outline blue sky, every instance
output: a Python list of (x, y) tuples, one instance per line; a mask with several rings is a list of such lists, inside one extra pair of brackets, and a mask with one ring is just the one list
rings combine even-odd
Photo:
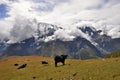
[(7, 12), (7, 6), (4, 4), (0, 4), (0, 19), (7, 17), (8, 17)]

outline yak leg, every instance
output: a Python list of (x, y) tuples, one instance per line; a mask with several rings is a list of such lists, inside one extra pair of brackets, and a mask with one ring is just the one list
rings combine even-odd
[(55, 60), (55, 67), (57, 67), (57, 62)]
[(63, 62), (62, 62), (64, 66), (65, 64), (64, 60)]

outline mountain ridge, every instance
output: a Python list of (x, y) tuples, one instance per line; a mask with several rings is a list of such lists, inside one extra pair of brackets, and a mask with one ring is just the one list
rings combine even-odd
[[(79, 27), (79, 26), (75, 29), (68, 31), (70, 30), (66, 30), (61, 27), (58, 27), (55, 25), (44, 23), (38, 23), (37, 30), (36, 28), (34, 35), (29, 38), (16, 43), (8, 44), (8, 46), (5, 46), (5, 50), (3, 50), (1, 49), (2, 56), (19, 55), (35, 55), (50, 56), (48, 57), (62, 54), (66, 54), (70, 56), (71, 58), (82, 59), (96, 58), (101, 57), (107, 54), (115, 51), (119, 49), (120, 45), (119, 43), (120, 39), (120, 38), (114, 39), (113, 39), (109, 36), (105, 34), (101, 35), (100, 33), (102, 32), (101, 30), (97, 30), (91, 26), (87, 26)], [(61, 31), (63, 32), (60, 32)]]

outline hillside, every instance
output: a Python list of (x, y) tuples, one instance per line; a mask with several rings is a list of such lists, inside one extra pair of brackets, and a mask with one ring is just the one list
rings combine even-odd
[(116, 51), (112, 53), (105, 56), (105, 58), (116, 57), (120, 57), (120, 50)]
[(34, 44), (37, 42), (35, 42), (35, 38), (32, 38), (28, 40), (25, 40), (24, 43), (18, 43), (10, 45), (6, 50), (4, 55), (1, 56), (13, 56), (17, 55), (22, 56), (34, 55), (47, 56), (49, 57), (57, 55), (65, 54), (69, 55), (69, 57), (78, 59), (82, 59), (97, 58), (102, 56), (101, 52), (93, 45), (90, 42), (83, 38), (77, 37), (79, 38), (77, 38), (73, 41), (63, 41), (59, 40), (47, 42), (48, 43), (42, 42), (40, 42), (38, 46)]
[[(96, 59), (82, 60), (68, 59), (66, 60), (66, 64), (65, 66), (61, 66), (60, 62), (58, 65), (60, 67), (55, 67), (53, 58), (44, 57), (36, 56), (14, 56), (12, 57), (11, 57), (0, 59), (0, 80), (120, 80), (120, 58), (101, 59)], [(20, 65), (24, 64), (25, 63), (28, 65), (25, 68), (21, 69), (17, 69)], [(46, 61), (50, 64), (45, 65), (41, 64), (41, 61)], [(18, 66), (13, 65), (15, 64), (18, 64)]]

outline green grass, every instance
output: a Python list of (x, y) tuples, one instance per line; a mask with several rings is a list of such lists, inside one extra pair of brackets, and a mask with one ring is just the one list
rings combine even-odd
[[(115, 58), (103, 59), (99, 59), (81, 60), (67, 59), (66, 61), (66, 65), (62, 66), (62, 64), (60, 63), (57, 65), (60, 67), (55, 67), (53, 58), (42, 57), (38, 56), (25, 56), (21, 57), (19, 56), (17, 57), (11, 57), (5, 58), (0, 60), (0, 80), (120, 80), (120, 58)], [(16, 63), (20, 64), (27, 63), (27, 67), (22, 69), (17, 70), (18, 66), (14, 66), (15, 62)], [(42, 65), (41, 62), (43, 60), (48, 61), (49, 64), (47, 65)], [(34, 76), (35, 78), (35, 79), (33, 78)]]

